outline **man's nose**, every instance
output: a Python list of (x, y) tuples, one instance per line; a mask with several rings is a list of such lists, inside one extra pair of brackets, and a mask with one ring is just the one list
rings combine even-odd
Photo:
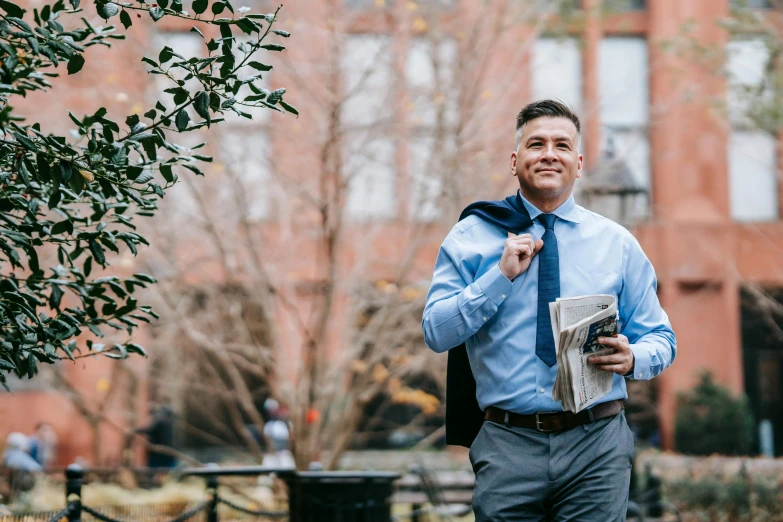
[(543, 155), (543, 159), (550, 161), (554, 161), (557, 160), (557, 156), (555, 153), (555, 148), (553, 144), (549, 144), (544, 147)]

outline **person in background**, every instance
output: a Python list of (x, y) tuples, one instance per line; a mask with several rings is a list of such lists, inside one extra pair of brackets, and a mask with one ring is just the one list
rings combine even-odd
[(51, 425), (45, 422), (39, 422), (35, 431), (29, 438), (29, 452), (31, 457), (43, 468), (47, 468), (55, 461), (58, 439), (56, 434)]
[(269, 453), (265, 455), (263, 465), (268, 467), (283, 468), (291, 468), (295, 467), (294, 459), (290, 451), (290, 435), (289, 424), (282, 418), (280, 404), (275, 400), (270, 398), (265, 401), (264, 406), (267, 417), (264, 427), (264, 437), (268, 442)]
[(32, 458), (28, 452), (29, 448), (29, 442), (27, 437), (23, 434), (19, 432), (12, 432), (7, 436), (5, 448), (2, 459), (2, 465), (10, 469), (9, 479), (10, 493), (9, 497), (12, 498), (19, 494), (32, 490), (35, 485), (36, 480), (36, 476), (42, 469), (41, 465)]
[[(140, 432), (145, 434), (147, 439), (150, 444), (172, 448), (174, 443), (174, 412), (167, 402), (163, 400), (154, 405), (151, 412), (151, 422), (147, 427), (139, 430)], [(172, 468), (176, 466), (176, 458), (172, 455), (151, 449), (147, 451), (147, 466), (150, 468)]]
[(19, 432), (12, 432), (7, 436), (5, 449), (2, 462), (5, 467), (16, 470), (21, 470), (34, 472), (42, 469), (41, 465), (28, 453), (29, 447), (29, 442), (27, 437), (23, 434)]

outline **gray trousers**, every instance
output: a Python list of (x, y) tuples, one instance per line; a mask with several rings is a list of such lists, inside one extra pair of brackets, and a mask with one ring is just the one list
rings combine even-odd
[(629, 491), (631, 467), (634, 454), (633, 436), (626, 422), (625, 411), (617, 415), (562, 432), (542, 433), (531, 429), (511, 427), (486, 421), (470, 449), (470, 460), (476, 477), (473, 498), (473, 506), (476, 522), (525, 521), (567, 521), (607, 522), (624, 520)]

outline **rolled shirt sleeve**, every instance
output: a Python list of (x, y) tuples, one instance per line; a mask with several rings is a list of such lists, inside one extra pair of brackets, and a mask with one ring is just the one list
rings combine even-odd
[(437, 352), (444, 352), (463, 343), (474, 334), (494, 315), (512, 290), (513, 284), (500, 270), (497, 264), (472, 283), (468, 284), (466, 280), (472, 280), (471, 267), (463, 263), (456, 263), (449, 248), (450, 242), (448, 237), (439, 252), (434, 271), (432, 283), (428, 294), (423, 316), (422, 326), (427, 346)]

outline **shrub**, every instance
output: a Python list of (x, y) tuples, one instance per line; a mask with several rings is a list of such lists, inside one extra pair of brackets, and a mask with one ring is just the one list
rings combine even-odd
[(700, 383), (690, 392), (680, 394), (675, 426), (675, 449), (685, 454), (700, 455), (720, 454), (729, 455), (747, 455), (752, 451), (754, 436), (754, 421), (749, 409), (748, 401), (745, 396), (733, 397), (729, 390), (713, 382), (711, 374), (707, 372), (702, 374)]

